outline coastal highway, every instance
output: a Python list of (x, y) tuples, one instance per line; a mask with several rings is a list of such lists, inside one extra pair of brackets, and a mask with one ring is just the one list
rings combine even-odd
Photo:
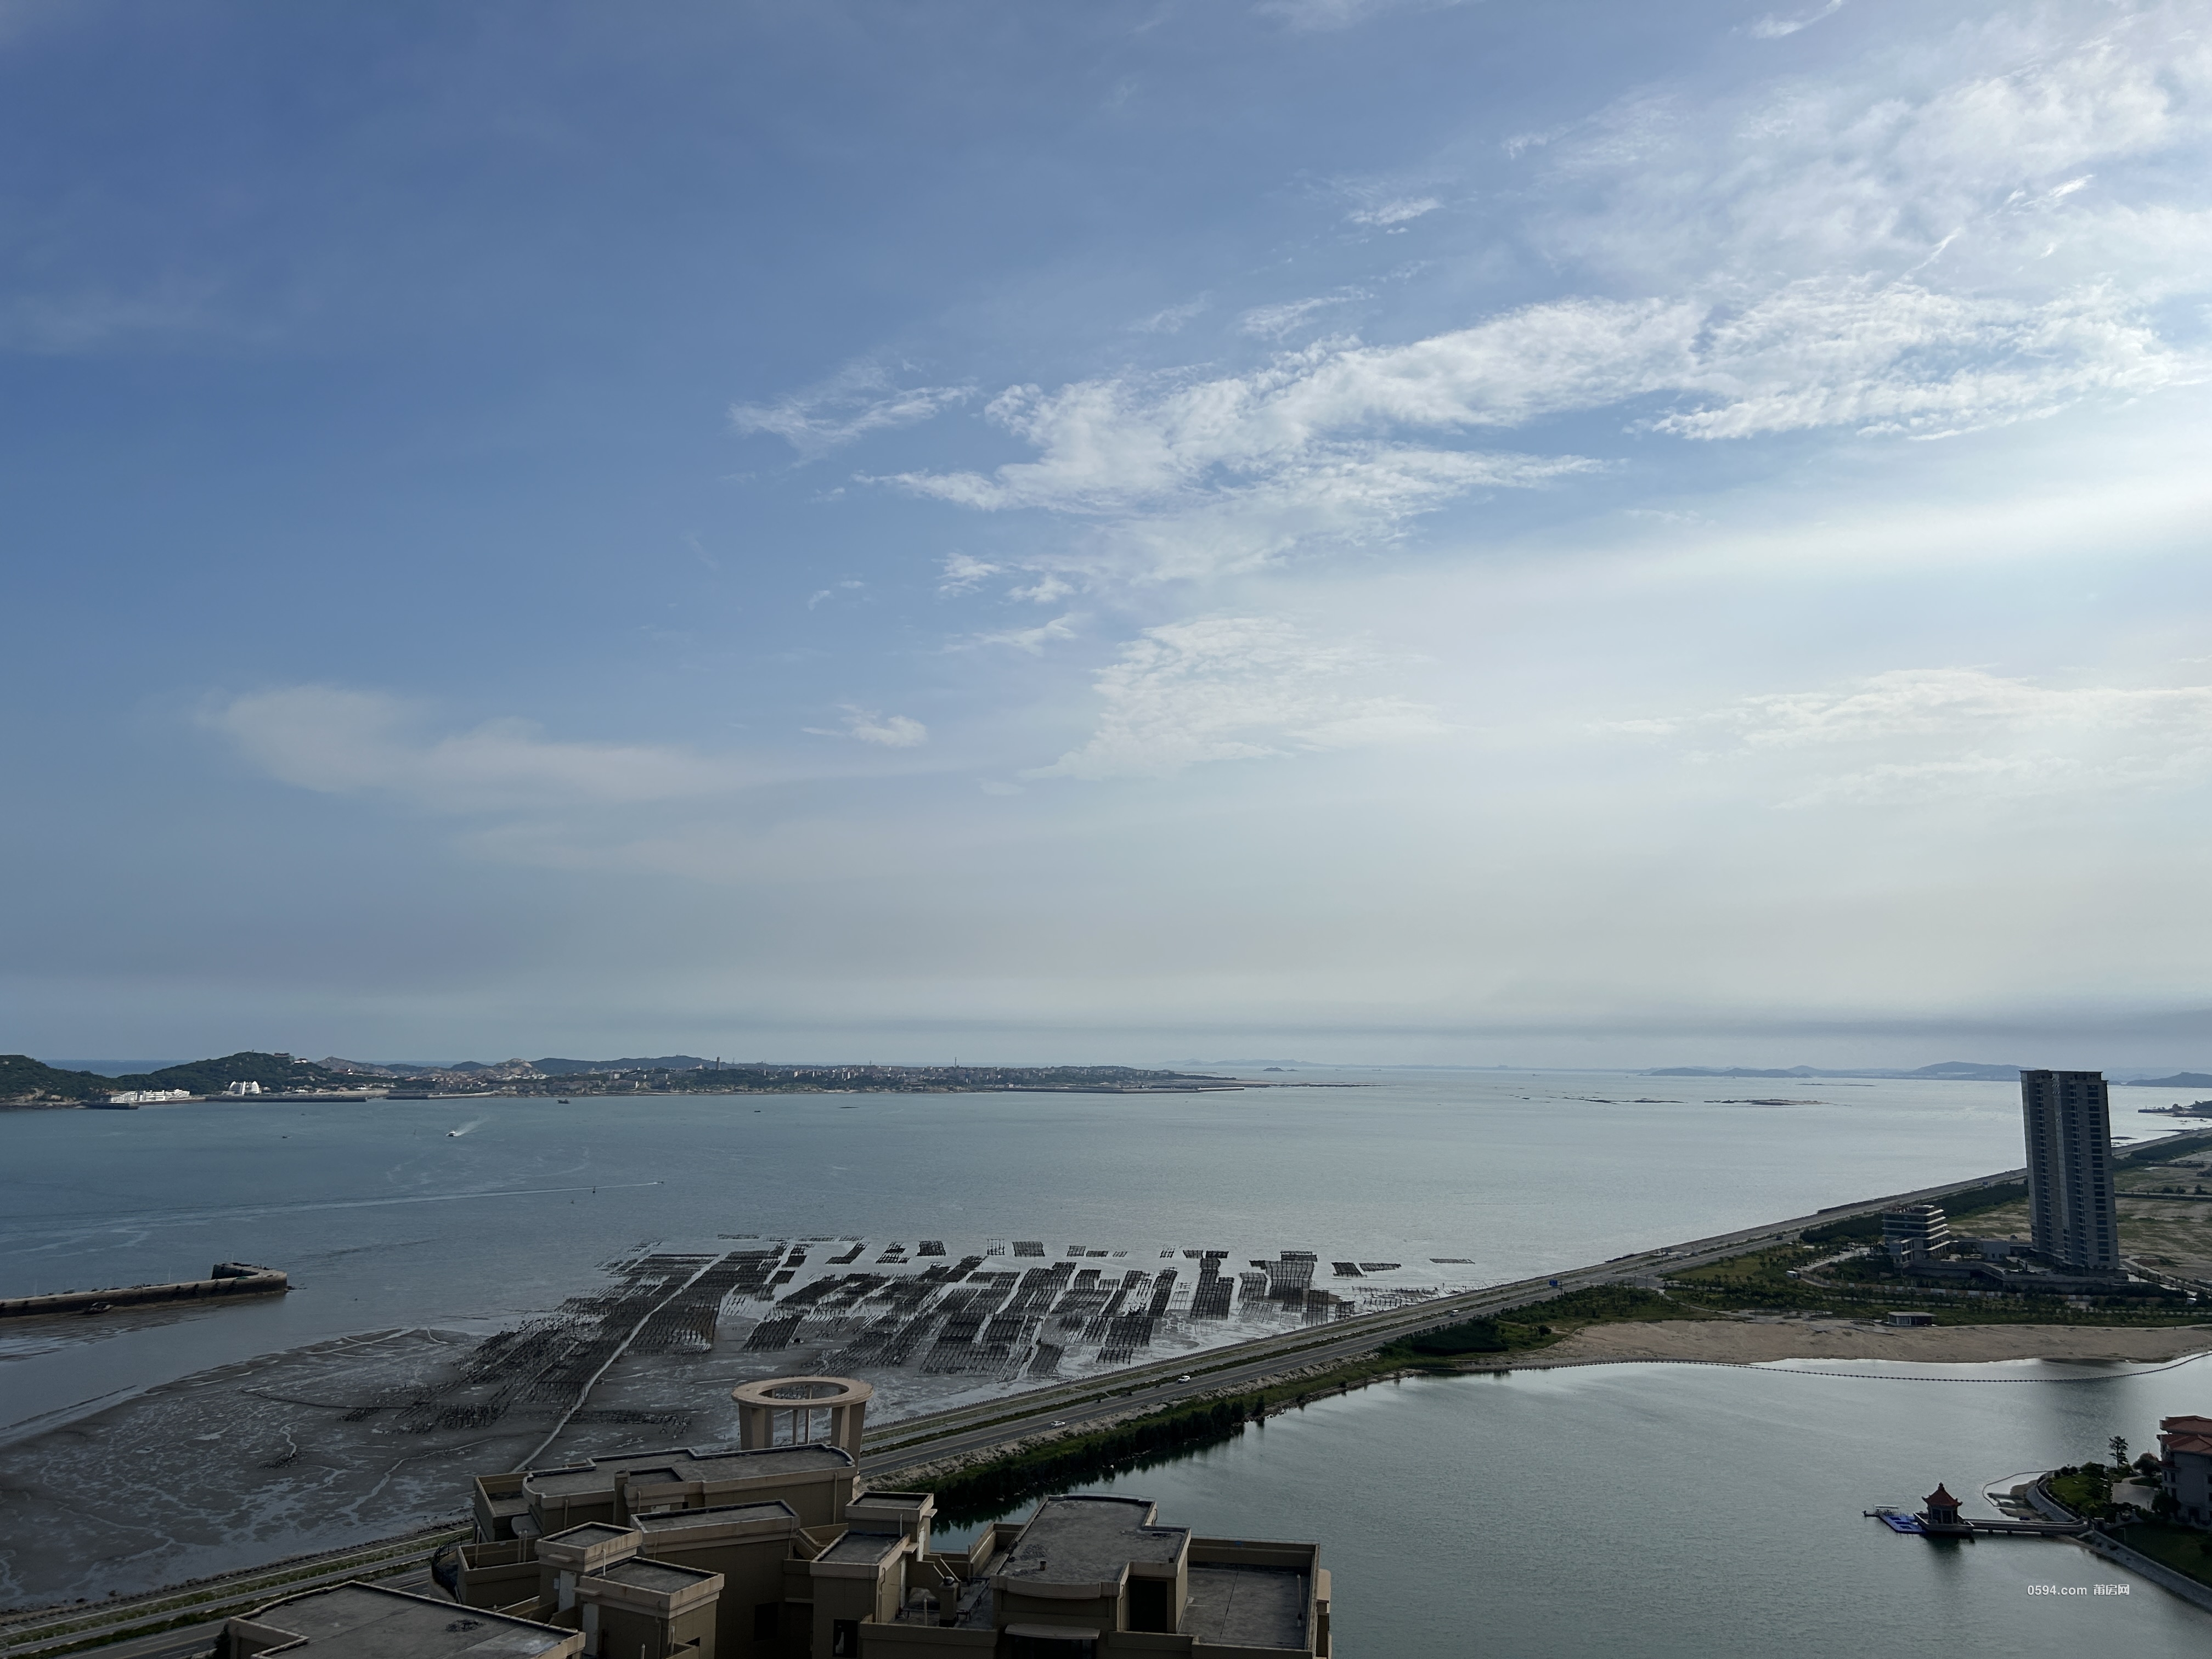
[(862, 1468), (872, 1479), (1060, 1429), (1072, 1434), (1097, 1421), (1228, 1392), (1304, 1367), (1349, 1360), (1398, 1338), (1480, 1316), (1512, 1310), (1592, 1285), (1633, 1282), (1710, 1263), (1792, 1237), (1802, 1229), (2025, 1178), (2021, 1169), (1840, 1206), (1628, 1255), (1601, 1263), (1440, 1297), (1402, 1308), (1119, 1371), (1108, 1380), (1025, 1392), (1014, 1398), (884, 1424), (867, 1435)]

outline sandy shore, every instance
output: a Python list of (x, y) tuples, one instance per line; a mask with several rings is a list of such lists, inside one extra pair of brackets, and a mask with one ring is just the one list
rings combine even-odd
[(1752, 1321), (1717, 1320), (1618, 1323), (1591, 1326), (1550, 1348), (1512, 1359), (1509, 1365), (1476, 1364), (1468, 1369), (1528, 1369), (1582, 1364), (1649, 1360), (1743, 1364), (1791, 1358), (1891, 1360), (1959, 1364), (2030, 1358), (2150, 1362), (2168, 1360), (2212, 1349), (2212, 1325), (2156, 1328), (2020, 1325), (1958, 1326), (1897, 1328), (1840, 1321)]

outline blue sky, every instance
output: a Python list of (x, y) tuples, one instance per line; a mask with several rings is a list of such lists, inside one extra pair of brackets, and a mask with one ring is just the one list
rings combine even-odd
[(2206, 628), (2212, 52), (2193, 6), (1432, 4), (1324, 0), (1083, 6), (17, 4), (0, 12), (0, 322), (8, 883), (0, 1047), (52, 1055), (195, 1054), (252, 1045), (369, 1057), (690, 1051), (746, 1057), (1172, 1060), (1224, 1054), (1426, 1062), (2212, 1063), (2204, 815), (2212, 764), (2212, 631)]

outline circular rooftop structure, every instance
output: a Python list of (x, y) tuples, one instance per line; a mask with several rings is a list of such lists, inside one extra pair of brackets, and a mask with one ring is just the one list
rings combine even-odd
[(856, 1379), (823, 1376), (804, 1376), (767, 1379), (738, 1385), (732, 1392), (732, 1399), (742, 1406), (755, 1406), (774, 1410), (814, 1409), (864, 1405), (872, 1398), (873, 1386)]

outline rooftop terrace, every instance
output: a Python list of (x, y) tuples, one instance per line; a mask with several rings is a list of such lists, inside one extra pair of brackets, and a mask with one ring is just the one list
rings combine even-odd
[(1292, 1569), (1231, 1565), (1192, 1565), (1188, 1572), (1188, 1596), (1182, 1631), (1207, 1644), (1228, 1646), (1298, 1650), (1307, 1647), (1307, 1576)]
[(1170, 1569), (1188, 1546), (1189, 1528), (1152, 1525), (1157, 1506), (1149, 1500), (1103, 1496), (1065, 1496), (1047, 1498), (1020, 1533), (994, 1576), (1016, 1592), (1028, 1585), (1079, 1586), (1087, 1584), (1119, 1585), (1131, 1566), (1142, 1564)]
[(255, 1625), (304, 1638), (316, 1659), (514, 1659), (575, 1654), (580, 1650), (581, 1634), (409, 1593), (357, 1583), (301, 1595), (268, 1607), (253, 1616)]

